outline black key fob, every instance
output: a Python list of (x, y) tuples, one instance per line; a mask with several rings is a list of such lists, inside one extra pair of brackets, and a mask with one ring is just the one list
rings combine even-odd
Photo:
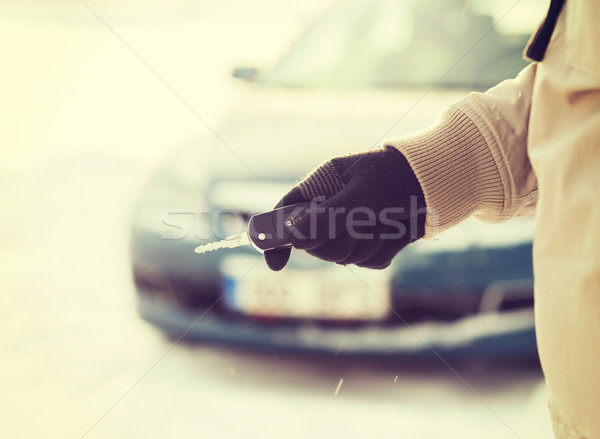
[(293, 229), (295, 218), (302, 216), (311, 205), (311, 202), (304, 202), (282, 207), (263, 213), (251, 216), (248, 225), (248, 235), (253, 246), (257, 251), (262, 252), (269, 250), (291, 246), (291, 236)]

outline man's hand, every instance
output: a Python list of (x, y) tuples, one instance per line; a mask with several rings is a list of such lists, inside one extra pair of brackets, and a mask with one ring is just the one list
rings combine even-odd
[[(426, 208), (422, 189), (410, 166), (402, 154), (392, 146), (363, 153), (334, 158), (323, 164), (290, 190), (275, 207), (280, 207), (301, 202), (314, 201), (312, 207), (294, 221), (291, 245), (323, 260), (335, 262), (342, 265), (353, 264), (363, 267), (382, 269), (390, 265), (395, 255), (408, 244), (424, 236)], [(273, 271), (281, 270), (288, 262), (291, 252), (290, 247), (264, 252), (266, 263)]]

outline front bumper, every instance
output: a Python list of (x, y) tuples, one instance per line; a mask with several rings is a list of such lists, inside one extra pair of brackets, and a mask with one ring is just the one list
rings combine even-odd
[(520, 360), (537, 361), (537, 354), (533, 310), (529, 309), (488, 315), (479, 314), (448, 323), (421, 322), (408, 325), (384, 326), (374, 324), (351, 328), (324, 327), (312, 324), (288, 326), (275, 323), (236, 319), (214, 312), (209, 308), (204, 309), (188, 310), (138, 290), (138, 311), (143, 319), (159, 327), (174, 338), (190, 341), (197, 341), (234, 346), (255, 350), (333, 355), (344, 357), (371, 357), (426, 358), (441, 357), (445, 359), (496, 359), (505, 361)]

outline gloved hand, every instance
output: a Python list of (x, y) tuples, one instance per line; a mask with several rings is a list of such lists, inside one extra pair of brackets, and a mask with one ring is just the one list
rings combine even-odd
[[(421, 187), (408, 162), (397, 149), (388, 146), (373, 151), (334, 158), (324, 163), (289, 191), (275, 207), (280, 207), (301, 202), (316, 201), (305, 213), (294, 220), (292, 239), (292, 246), (324, 260), (335, 262), (342, 265), (353, 264), (363, 267), (382, 269), (390, 265), (395, 255), (408, 244), (424, 236), (426, 211), (425, 200)], [(292, 250), (288, 248), (265, 251), (264, 256), (267, 264), (272, 270), (279, 271), (287, 264)]]

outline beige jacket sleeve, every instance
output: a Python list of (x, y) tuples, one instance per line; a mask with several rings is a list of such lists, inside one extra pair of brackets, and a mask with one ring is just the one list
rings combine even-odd
[(537, 182), (528, 159), (527, 146), (529, 116), (531, 97), (537, 64), (533, 63), (525, 68), (515, 79), (507, 80), (484, 93), (473, 93), (453, 104), (441, 113), (433, 126), (423, 131), (410, 136), (391, 139), (384, 144), (398, 148), (411, 165), (422, 187), (427, 205), (426, 238), (430, 238), (473, 215), (487, 222), (500, 222), (533, 211), (537, 198)]

